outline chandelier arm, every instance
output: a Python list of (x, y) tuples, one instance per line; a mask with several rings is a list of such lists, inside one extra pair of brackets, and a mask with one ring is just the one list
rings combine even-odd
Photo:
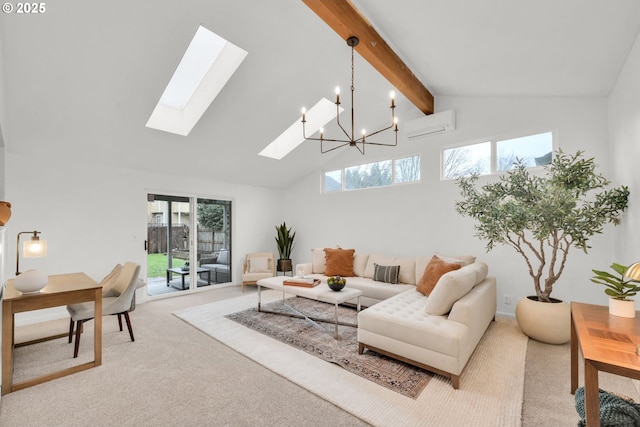
[[(321, 150), (321, 154), (324, 154), (329, 152), (343, 147), (350, 144), (350, 142), (346, 142), (342, 144), (324, 151), (323, 147), (322, 142), (321, 140), (321, 147), (320, 145)], [(326, 141), (328, 140), (323, 140)]]
[[(336, 89), (336, 123), (347, 139), (341, 139), (325, 138), (321, 129), (320, 138), (310, 136), (306, 136), (305, 113), (304, 108), (302, 117), (303, 133), (304, 140), (320, 141), (320, 149), (323, 154), (340, 148), (348, 145), (356, 147), (361, 154), (365, 154), (366, 144), (391, 147), (398, 145), (397, 137), (398, 125), (395, 116), (395, 110), (394, 95), (392, 91), (391, 96), (391, 125), (369, 134), (365, 134), (363, 129), (363, 135), (359, 138), (355, 138), (355, 110), (354, 106), (355, 100), (355, 87), (354, 83), (355, 77), (355, 66), (354, 55), (355, 47), (359, 42), (358, 37), (352, 36), (347, 39), (347, 43), (351, 48), (351, 84), (350, 88), (351, 108), (351, 112), (350, 116), (351, 122), (351, 133), (348, 132), (340, 121), (340, 99), (339, 88)], [(371, 142), (368, 138), (388, 130), (394, 128), (395, 136), (395, 143)], [(324, 142), (337, 143), (340, 145), (325, 150), (324, 147)]]

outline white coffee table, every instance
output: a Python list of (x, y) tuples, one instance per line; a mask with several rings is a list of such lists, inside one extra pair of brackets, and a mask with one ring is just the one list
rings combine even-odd
[[(285, 294), (293, 295), (310, 299), (322, 302), (334, 304), (335, 308), (334, 322), (335, 326), (335, 338), (339, 340), (338, 325), (357, 327), (357, 324), (340, 322), (338, 316), (338, 305), (356, 299), (357, 301), (357, 311), (360, 312), (360, 298), (362, 291), (355, 289), (346, 287), (339, 291), (332, 291), (325, 282), (313, 287), (306, 287), (283, 285), (284, 280), (291, 280), (291, 277), (278, 276), (259, 280), (257, 283), (258, 287), (258, 311), (273, 313), (278, 314), (284, 314), (279, 312), (264, 310), (261, 307), (261, 287), (283, 292), (283, 304), (285, 300)], [(299, 315), (290, 315), (293, 317), (305, 318), (317, 325), (316, 321), (327, 321), (327, 319), (314, 318), (301, 313), (285, 303), (287, 307), (295, 311)]]

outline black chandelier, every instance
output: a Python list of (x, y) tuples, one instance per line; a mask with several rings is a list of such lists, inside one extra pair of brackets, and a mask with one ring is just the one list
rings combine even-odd
[[(393, 146), (397, 146), (398, 121), (395, 115), (395, 108), (394, 93), (391, 91), (391, 124), (388, 126), (377, 131), (367, 134), (364, 128), (360, 137), (355, 138), (354, 97), (354, 49), (359, 43), (359, 38), (355, 36), (351, 36), (346, 40), (351, 49), (351, 133), (347, 132), (340, 122), (340, 94), (339, 87), (336, 88), (336, 122), (344, 134), (347, 139), (340, 139), (324, 138), (324, 129), (320, 128), (320, 138), (306, 136), (305, 126), (306, 120), (305, 116), (306, 110), (302, 108), (302, 115), (303, 137), (307, 140), (320, 141), (321, 154), (329, 152), (347, 145), (355, 147), (364, 155), (365, 149), (365, 145)], [(395, 135), (395, 139), (394, 143), (371, 142), (368, 138), (393, 128)], [(322, 143), (326, 142), (339, 143), (339, 145), (333, 147), (325, 150)]]

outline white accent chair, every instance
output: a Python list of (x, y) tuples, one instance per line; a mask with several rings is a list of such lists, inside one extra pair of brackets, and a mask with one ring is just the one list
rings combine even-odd
[(250, 253), (246, 255), (245, 263), (243, 263), (242, 282), (242, 292), (244, 292), (245, 285), (256, 285), (258, 280), (264, 279), (275, 275), (275, 270), (274, 253), (261, 252), (263, 253)]
[[(122, 266), (117, 265), (111, 273), (105, 277), (101, 283), (103, 287), (102, 310), (102, 315), (117, 315), (119, 324), (120, 331), (123, 331), (121, 315), (124, 315), (127, 325), (131, 341), (135, 341), (130, 319), (129, 313), (135, 309), (135, 292), (138, 285), (138, 277), (140, 270), (140, 265), (132, 262), (127, 262)], [(78, 356), (80, 336), (82, 332), (84, 322), (91, 320), (95, 317), (94, 308), (94, 302), (87, 302), (68, 305), (67, 310), (71, 316), (69, 334), (69, 342), (71, 344), (75, 326), (75, 333), (76, 339), (74, 349), (74, 359)]]

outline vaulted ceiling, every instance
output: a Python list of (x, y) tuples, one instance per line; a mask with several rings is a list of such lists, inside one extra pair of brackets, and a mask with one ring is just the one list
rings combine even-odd
[[(25, 16), (4, 13), (0, 18), (5, 115), (1, 126), (7, 151), (28, 155), (73, 157), (84, 162), (283, 189), (345, 152), (321, 155), (316, 144), (308, 141), (279, 162), (256, 154), (299, 117), (301, 106), (310, 106), (323, 96), (332, 99), (334, 86), (348, 87), (350, 75), (350, 49), (342, 39), (300, 0), (114, 0), (106, 2), (66, 0), (48, 3), (45, 14)], [(359, 10), (434, 96), (436, 112), (438, 96), (607, 96), (640, 30), (640, 2), (634, 0), (603, 1), (599, 0), (449, 0), (351, 0)], [(248, 52), (247, 57), (189, 135), (184, 137), (146, 128), (145, 124), (200, 23)], [(364, 126), (373, 128), (387, 120), (387, 99), (391, 85), (362, 58), (356, 57), (356, 111)], [(423, 114), (403, 96), (397, 96), (398, 115), (406, 120)]]

